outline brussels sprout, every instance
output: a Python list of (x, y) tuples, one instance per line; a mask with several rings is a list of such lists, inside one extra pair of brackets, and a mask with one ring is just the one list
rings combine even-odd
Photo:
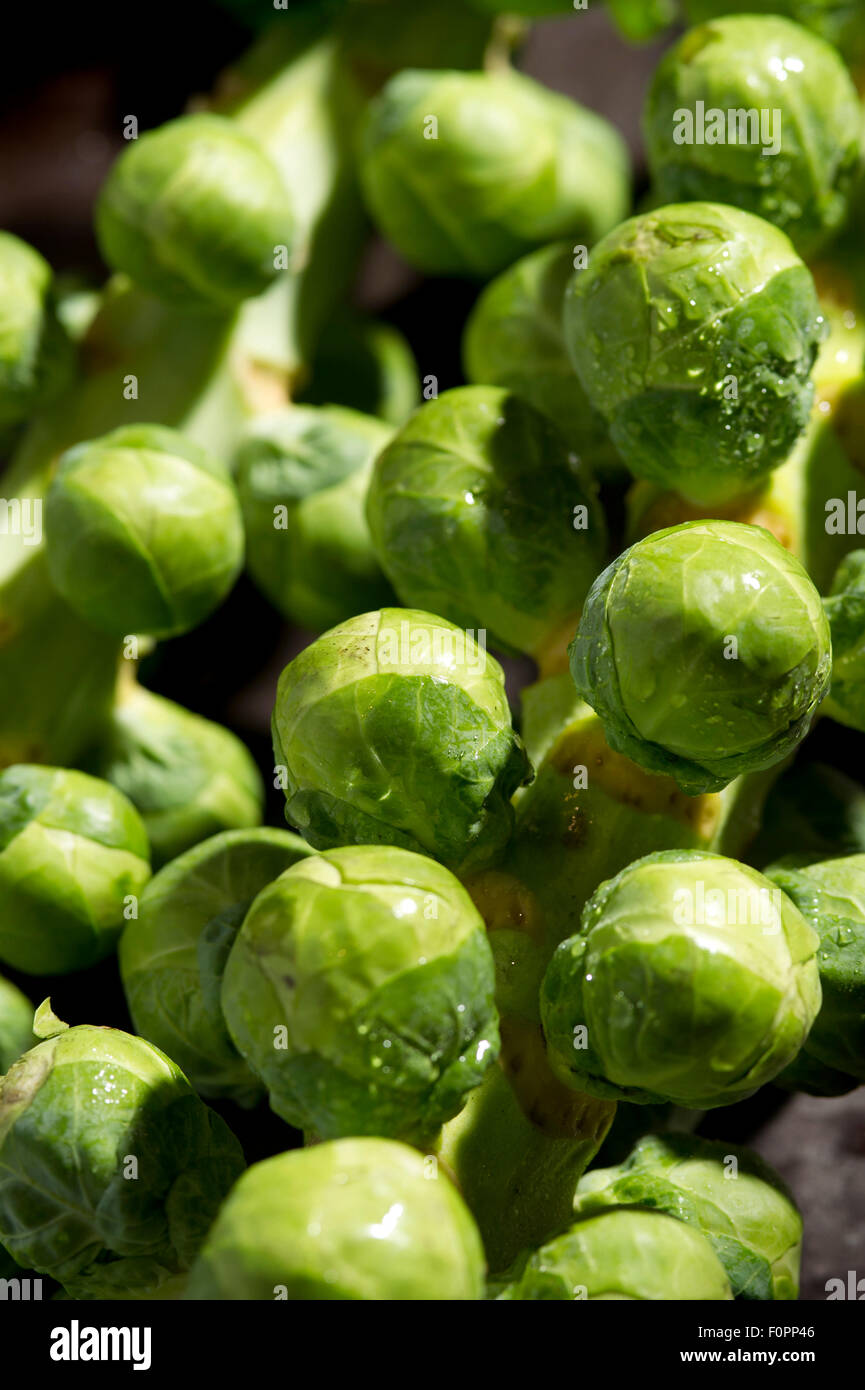
[(47, 1002), (37, 1012), (33, 1031), (44, 1040), (24, 1055), (0, 1081), (0, 1241), (19, 1263), (54, 1277), (76, 1299), (146, 1298), (179, 1287), (224, 1196), (244, 1168), (240, 1146), (226, 1125), (199, 1100), (176, 1065), (146, 1041), (115, 1029), (82, 1025), (71, 1028), (54, 1017)]
[(302, 403), (317, 405), (338, 405), (377, 417), (394, 426), (402, 425), (419, 403), (419, 383), (418, 368), (410, 346), (402, 334), (394, 326), (345, 311), (325, 327), (319, 338), (310, 366), (310, 379), (295, 398)]
[(21, 1054), (33, 1046), (35, 1040), (32, 1032), (33, 1006), (23, 993), (10, 981), (0, 975), (0, 1075), (7, 1071)]
[(758, 1300), (797, 1299), (803, 1225), (793, 1197), (775, 1172), (751, 1150), (672, 1133), (644, 1137), (621, 1166), (593, 1170), (580, 1181), (574, 1211), (579, 1217), (611, 1207), (636, 1206), (662, 1211), (700, 1230), (708, 1238), (724, 1268), (735, 1298)]
[(569, 1224), (578, 1181), (600, 1147), (616, 1109), (615, 1103), (577, 1093), (554, 1078), (545, 1055), (543, 1040), (539, 1027), (503, 1022), (501, 1064), (490, 1068), (481, 1085), (471, 1092), (462, 1111), (444, 1126), (434, 1146), (437, 1157), (453, 1177), (480, 1229), (489, 1268), (497, 1273), (510, 1265), (523, 1249), (536, 1247)]
[(720, 792), (688, 797), (669, 776), (648, 772), (608, 746), (598, 716), (578, 698), (568, 673), (544, 679), (522, 691), (522, 725), (528, 753), (537, 770), (534, 782), (516, 797), (514, 833), (497, 865), (471, 874), (465, 882), (486, 924), (496, 966), (496, 1001), (503, 1020), (540, 1023), (538, 991), (555, 947), (579, 929), (581, 910), (599, 885), (642, 855), (664, 849), (710, 850), (738, 858), (757, 834), (763, 802), (775, 772), (752, 773), (736, 779)]
[(446, 1178), (438, 1178), (423, 1156), (396, 1142), (366, 1138), (340, 1140), (277, 1156), (253, 1165), (236, 1184), (211, 1230), (188, 1282), (186, 1298), (202, 1300), (477, 1300), (483, 1296), (483, 1255), (476, 1228), (458, 1193)]
[(865, 787), (835, 768), (819, 762), (796, 765), (784, 774), (766, 801), (762, 829), (747, 858), (758, 868), (790, 854), (808, 854), (820, 859), (841, 853), (865, 852)]
[(629, 204), (628, 155), (619, 134), (602, 118), (512, 70), (478, 73), (407, 70), (393, 78), (371, 105), (362, 136), (360, 175), (366, 200), (381, 230), (410, 263), (429, 273), (489, 277), (535, 247), (565, 236), (594, 241), (625, 217)]
[(732, 1294), (723, 1267), (708, 1240), (699, 1231), (663, 1213), (622, 1207), (587, 1216), (530, 1256), (499, 1298), (510, 1301), (543, 1300), (639, 1300), (666, 1301), (681, 1300), (714, 1301), (731, 1300)]
[(127, 923), (118, 951), (120, 972), (135, 1030), (173, 1057), (200, 1095), (229, 1098), (242, 1105), (253, 1105), (265, 1091), (233, 1046), (223, 1017), (219, 994), (227, 956), (245, 915), (256, 895), (291, 865), (313, 852), (299, 837), (278, 829), (251, 829), (218, 833), (175, 859), (153, 878), (142, 896), (138, 918)]
[(734, 204), (781, 227), (802, 255), (810, 255), (843, 224), (850, 189), (860, 162), (859, 136), (860, 114), (856, 90), (841, 58), (829, 44), (781, 16), (732, 16), (711, 21), (688, 32), (656, 68), (644, 115), (650, 170), (660, 202), (710, 201)]
[(449, 391), (421, 408), (376, 459), (367, 501), (367, 513), (376, 549), (384, 569), (404, 604), (442, 614), (460, 626), (487, 631), (495, 647), (539, 656), (566, 628), (571, 631), (589, 587), (604, 561), (607, 528), (588, 479), (564, 441), (547, 419), (524, 401), (498, 387), (472, 386)]
[(822, 1006), (800, 1054), (779, 1078), (779, 1083), (819, 1094), (825, 1093), (824, 1082), (812, 1073), (816, 1065), (835, 1074), (829, 1078), (828, 1094), (838, 1094), (865, 1082), (865, 852), (822, 860), (786, 859), (766, 869), (767, 876), (787, 894), (820, 937), (817, 961), (822, 989)]
[(853, 308), (851, 287), (835, 266), (819, 266), (814, 271), (822, 311), (829, 331), (820, 348), (813, 372), (816, 399), (807, 425), (785, 460), (768, 475), (757, 490), (725, 504), (694, 504), (645, 480), (634, 484), (628, 495), (626, 537), (630, 542), (656, 530), (689, 520), (722, 518), (765, 527), (803, 564), (820, 593), (827, 592), (842, 555), (857, 543), (856, 533), (838, 534), (836, 525), (827, 525), (827, 499), (845, 499), (860, 486), (861, 474), (854, 461), (862, 426), (846, 427), (850, 407), (861, 386), (865, 364), (865, 324)]
[(244, 743), (227, 729), (154, 694), (131, 681), (123, 686), (99, 742), (86, 759), (86, 770), (110, 782), (128, 797), (141, 815), (151, 848), (151, 861), (155, 870), (201, 841), (220, 832), (260, 825), (264, 796), (261, 774)]
[(391, 428), (375, 418), (337, 407), (293, 407), (254, 419), (240, 444), (236, 458), (238, 490), (245, 523), (248, 567), (259, 587), (286, 618), (318, 631), (387, 601), (391, 592), (376, 559), (363, 509), (373, 458), (391, 437)]
[(66, 385), (72, 373), (72, 346), (57, 317), (51, 268), (38, 252), (9, 232), (0, 232), (0, 434), (20, 423)]
[(568, 444), (600, 478), (620, 473), (623, 467), (609, 439), (606, 423), (589, 403), (565, 348), (562, 314), (566, 287), (575, 265), (571, 245), (557, 243), (525, 256), (485, 287), (467, 321), (463, 339), (463, 357), (467, 379), (474, 384), (501, 386), (526, 400), (558, 426)]
[(90, 623), (119, 637), (134, 632), (164, 637), (184, 632), (198, 624), (223, 599), (237, 577), (243, 559), (243, 527), (239, 506), (229, 479), (201, 448), (174, 431), (154, 425), (135, 425), (79, 445), (64, 454), (47, 496), (45, 521), (48, 563), (53, 583), (67, 602)]
[(842, 724), (865, 732), (865, 550), (855, 550), (846, 556), (837, 570), (830, 594), (823, 602), (830, 627), (833, 653), (831, 684), (824, 711)]
[(817, 936), (791, 901), (757, 871), (719, 855), (697, 851), (665, 851), (643, 857), (600, 886), (583, 910), (581, 930), (559, 946), (544, 976), (540, 1010), (552, 1068), (560, 1079), (592, 1094), (644, 1103), (668, 1100), (684, 1106), (706, 1109), (744, 1099), (779, 1073), (801, 1047), (820, 1006), (820, 985), (816, 960)]
[(734, 13), (783, 15), (822, 37), (841, 51), (849, 62), (855, 62), (865, 56), (865, 18), (858, 0), (683, 0), (685, 12), (691, 24)]
[(64, 973), (91, 965), (113, 951), (130, 905), (137, 899), (150, 876), (149, 852), (146, 834), (139, 815), (124, 795), (107, 783), (80, 772), (37, 766), (16, 765), (0, 773), (0, 959), (10, 966), (37, 975)]
[(96, 229), (102, 255), (114, 271), (124, 271), (144, 289), (172, 303), (201, 308), (232, 308), (242, 300), (265, 290), (278, 274), (278, 249), (291, 247), (294, 230), (293, 211), (279, 170), (256, 141), (226, 117), (210, 114), (186, 115), (138, 138), (123, 152), (103, 185), (96, 211)]
[(825, 327), (811, 275), (780, 230), (740, 209), (702, 202), (667, 206), (624, 222), (591, 251), (587, 270), (576, 271), (564, 305), (565, 341), (590, 402), (607, 418), (613, 443), (634, 475), (671, 487), (693, 502), (718, 503), (750, 490), (786, 456), (807, 421), (815, 391), (809, 377)]
[(326, 1139), (361, 1134), (422, 1141), (459, 1110), (498, 1054), (499, 1036), (493, 997), (494, 969), (483, 923), (465, 890), (448, 871), (427, 857), (388, 847), (360, 845), (299, 861), (257, 896), (231, 946), (222, 983), (222, 1009), (235, 1046), (268, 1088), (272, 1109), (290, 1123)]
[(356, 617), (320, 637), (290, 662), (280, 677), (273, 717), (274, 754), (286, 795), (286, 817), (317, 850), (353, 843), (385, 843), (426, 852), (453, 868), (494, 856), (506, 844), (513, 822), (511, 794), (531, 773), (519, 736), (513, 730), (500, 666), (471, 635), (432, 615), (408, 609), (388, 608)]
[(829, 627), (817, 592), (799, 562), (762, 528), (731, 522), (692, 522), (652, 534), (626, 551), (594, 582), (570, 653), (572, 674), (579, 693), (598, 713), (611, 746), (651, 770), (669, 774), (690, 794), (720, 789), (738, 774), (775, 765), (796, 747), (806, 733), (829, 681), (831, 658)]

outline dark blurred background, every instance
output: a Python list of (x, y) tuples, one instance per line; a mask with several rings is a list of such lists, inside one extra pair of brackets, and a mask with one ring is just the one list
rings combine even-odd
[[(236, 6), (151, 0), (142, 8), (108, 10), (98, 5), (17, 7), (14, 59), (8, 46), (0, 95), (0, 226), (33, 243), (59, 271), (82, 275), (98, 285), (103, 274), (91, 227), (92, 204), (103, 177), (122, 145), (122, 118), (134, 113), (142, 130), (178, 115), (195, 95), (204, 93), (250, 40), (248, 28), (231, 12)], [(824, 1298), (829, 1277), (844, 1277), (849, 1268), (865, 1275), (865, 1088), (839, 1099), (791, 1098), (768, 1086), (749, 1102), (708, 1114), (699, 1132), (730, 1141), (750, 1143), (783, 1174), (798, 1198), (805, 1217), (803, 1298)], [(280, 669), (312, 635), (289, 629), (245, 579), (224, 607), (196, 632), (160, 646), (141, 668), (144, 684), (202, 714), (227, 724), (248, 741), (265, 775), (266, 786), (273, 781), (269, 725), (274, 688)], [(601, 9), (535, 25), (520, 54), (520, 66), (538, 78), (609, 117), (627, 137), (641, 178), (639, 122), (645, 92), (660, 46), (628, 47), (613, 31)], [(461, 281), (424, 282), (379, 241), (372, 239), (361, 268), (354, 295), (359, 306), (395, 324), (409, 337), (421, 375), (435, 374), (441, 390), (461, 383), (459, 346), (463, 323), (477, 290)], [(33, 981), (19, 976), (24, 990), (41, 997), (50, 991), (59, 1015), (72, 1022), (91, 1021), (129, 1027), (115, 965), (112, 961), (79, 977), (46, 979), (40, 995)], [(262, 1107), (254, 1116), (240, 1115), (231, 1105), (216, 1106), (239, 1132), (251, 1161), (287, 1147), (285, 1125)], [(864, 766), (862, 739), (824, 722), (808, 741), (805, 752), (850, 770)], [(268, 819), (282, 823), (282, 793), (271, 792)], [(515, 664), (508, 674), (514, 693), (530, 672)]]

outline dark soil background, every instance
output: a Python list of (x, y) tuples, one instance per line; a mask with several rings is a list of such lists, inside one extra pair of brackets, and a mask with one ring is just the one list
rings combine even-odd
[[(144, 130), (180, 113), (191, 95), (208, 91), (220, 69), (240, 53), (248, 40), (247, 30), (216, 4), (151, 1), (144, 7), (112, 10), (96, 5), (17, 7), (14, 63), (8, 53), (0, 89), (0, 225), (31, 242), (61, 271), (82, 273), (98, 282), (103, 273), (91, 231), (91, 210), (98, 187), (121, 146), (122, 117), (132, 111)], [(802, 1298), (824, 1299), (826, 1281), (855, 1269), (865, 1277), (865, 1087), (841, 1099), (791, 1098), (769, 1086), (748, 1102), (708, 1114), (699, 1132), (756, 1148), (788, 1180), (804, 1213), (805, 1227)], [(289, 629), (244, 579), (218, 614), (188, 637), (162, 644), (141, 670), (144, 684), (241, 733), (257, 756), (268, 786), (272, 782), (269, 718), (276, 680), (284, 664), (313, 635)], [(520, 60), (525, 70), (610, 117), (640, 159), (639, 121), (644, 93), (661, 48), (628, 48), (613, 32), (599, 10), (536, 25)], [(462, 326), (476, 291), (461, 281), (424, 282), (379, 242), (372, 241), (354, 291), (358, 305), (398, 325), (413, 345), (421, 374), (434, 373), (442, 390), (460, 383), (459, 345)], [(130, 1027), (113, 961), (78, 977), (18, 981), (31, 997), (52, 994), (57, 1014), (73, 1023), (87, 1021)], [(218, 1107), (240, 1135), (251, 1161), (290, 1146), (292, 1133), (263, 1107), (251, 1117), (225, 1105)], [(804, 756), (821, 758), (865, 779), (864, 739), (826, 722), (808, 740)], [(531, 672), (513, 662), (508, 676), (515, 692)], [(267, 819), (280, 825), (282, 794), (273, 793)]]

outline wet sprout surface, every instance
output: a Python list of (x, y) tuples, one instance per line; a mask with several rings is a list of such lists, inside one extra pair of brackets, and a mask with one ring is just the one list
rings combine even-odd
[[(259, 6), (212, 0), (236, 46), (229, 69), (192, 82), (160, 126), (127, 116), (91, 209), (93, 276), (67, 275), (14, 230), (0, 230), (0, 1286), (34, 1275), (64, 1301), (292, 1301), (788, 1301), (822, 1292), (826, 1220), (800, 1176), (819, 1135), (821, 1175), (850, 1142), (865, 1083), (865, 711), (865, 179), (862, 156), (865, 26), (858, 4), (611, 0), (585, 15), (566, 0), (305, 0), (265, 19)], [(599, 70), (570, 95), (569, 43), (586, 44)], [(853, 1242), (863, 1217), (859, 1192), (838, 1199)], [(645, 90), (642, 136), (617, 107)], [(569, 81), (538, 80), (545, 51)]]

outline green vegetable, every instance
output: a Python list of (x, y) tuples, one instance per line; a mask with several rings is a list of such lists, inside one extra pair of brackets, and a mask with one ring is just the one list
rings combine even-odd
[(225, 831), (240, 830), (261, 824), (264, 796), (261, 775), (245, 744), (227, 729), (139, 686), (133, 679), (124, 680), (122, 670), (116, 701), (98, 741), (85, 760), (85, 770), (105, 779), (126, 795), (140, 813), (151, 847), (151, 861), (155, 870), (209, 836)]
[(63, 973), (89, 966), (111, 952), (150, 875), (149, 849), (142, 821), (128, 799), (107, 783), (79, 772), (38, 766), (15, 765), (0, 774), (0, 959), (12, 967), (37, 975)]
[(0, 1241), (19, 1263), (57, 1279), (75, 1299), (145, 1298), (178, 1291), (222, 1200), (244, 1166), (240, 1147), (227, 1126), (196, 1097), (181, 1072), (164, 1054), (141, 1039), (118, 1030), (82, 1025), (71, 1028), (53, 1016), (48, 1000), (37, 1011), (33, 1029), (41, 1041), (0, 1078)]
[(580, 932), (561, 943), (547, 970), (541, 990), (541, 1013), (551, 1066), (561, 1080), (591, 1094), (646, 1103), (668, 1100), (685, 1107), (708, 1109), (746, 1098), (784, 1069), (801, 1047), (820, 1007), (820, 985), (816, 960), (817, 936), (791, 901), (755, 870), (719, 855), (698, 851), (664, 851), (638, 859), (600, 887), (585, 906)]
[(483, 1292), (483, 1257), (478, 1233), (457, 1191), (418, 1154), (398, 1143), (359, 1137), (322, 1144), (306, 1150), (279, 1155), (251, 1167), (234, 1188), (211, 1229), (188, 1284), (186, 1297), (201, 1300), (477, 1300)]
[(467, 320), (463, 338), (463, 356), (467, 380), (473, 383), (501, 386), (526, 400), (556, 425), (570, 446), (599, 478), (619, 474), (623, 468), (610, 441), (605, 421), (588, 401), (566, 350), (562, 318), (565, 290), (575, 264), (571, 245), (553, 244), (522, 258), (491, 282), (481, 294)]
[(380, 229), (410, 263), (427, 272), (487, 278), (533, 248), (563, 237), (593, 241), (616, 225), (629, 209), (629, 159), (619, 134), (600, 117), (514, 71), (471, 73), (405, 70), (392, 79), (371, 105), (362, 136), (360, 173), (365, 199)]
[(831, 632), (833, 655), (832, 680), (824, 712), (843, 724), (861, 731), (865, 729), (865, 550), (855, 550), (846, 556), (837, 570), (829, 596), (823, 601)]
[(709, 1242), (697, 1230), (663, 1213), (621, 1207), (584, 1218), (528, 1258), (499, 1297), (505, 1300), (646, 1300), (661, 1301), (682, 1300), (719, 1301), (733, 1298), (724, 1270)]
[(338, 407), (294, 407), (255, 418), (246, 432), (236, 455), (237, 484), (246, 529), (248, 566), (257, 584), (284, 616), (301, 625), (319, 631), (388, 600), (391, 593), (375, 555), (363, 511), (373, 460), (391, 437), (392, 430), (378, 419)]
[(591, 251), (587, 270), (576, 271), (564, 305), (565, 343), (591, 404), (607, 418), (613, 443), (633, 474), (672, 488), (694, 503), (719, 503), (748, 491), (785, 458), (807, 421), (814, 393), (810, 375), (825, 328), (812, 277), (782, 232), (747, 211), (714, 203), (695, 202), (664, 207), (622, 223)]
[(590, 483), (556, 429), (527, 403), (499, 388), (473, 386), (449, 391), (423, 406), (397, 434), (376, 460), (367, 502), (369, 524), (381, 563), (404, 604), (444, 615), (459, 626), (486, 631), (495, 648), (538, 654), (566, 629), (572, 629), (589, 586), (603, 563), (606, 550), (606, 526)]
[(8, 232), (0, 232), (0, 438), (9, 429), (19, 424), (67, 385), (72, 372), (73, 356), (71, 345), (57, 315), (51, 268), (38, 252)]
[(195, 627), (223, 599), (239, 573), (243, 554), (243, 531), (239, 506), (229, 480), (200, 447), (161, 425), (124, 427), (98, 440), (85, 442), (64, 454), (46, 500), (46, 532), (48, 563), (53, 583), (64, 598), (86, 620), (116, 636), (140, 632), (165, 638)]
[(645, 128), (650, 169), (659, 201), (676, 203), (696, 200), (729, 203), (766, 219), (785, 231), (801, 254), (810, 255), (843, 224), (850, 190), (860, 164), (860, 108), (855, 87), (839, 54), (821, 39), (783, 17), (733, 16), (713, 20), (688, 32), (656, 68), (645, 111)]
[(112, 269), (128, 273), (142, 288), (172, 303), (203, 308), (232, 308), (242, 299), (262, 293), (279, 273), (278, 250), (290, 251), (294, 234), (293, 210), (278, 169), (252, 137), (221, 115), (195, 114), (177, 119), (132, 141), (113, 167), (101, 191), (95, 218), (101, 252)]
[(496, 1057), (499, 1046), (492, 960), (482, 921), (464, 889), (448, 871), (427, 857), (388, 847), (361, 845), (301, 860), (260, 893), (247, 914), (231, 948), (222, 983), (222, 1009), (235, 1046), (268, 1088), (272, 1108), (290, 1123), (327, 1139), (360, 1134), (422, 1140), (458, 1111)]
[(580, 1182), (574, 1209), (578, 1217), (613, 1207), (638, 1206), (665, 1213), (689, 1224), (708, 1238), (726, 1272), (734, 1297), (755, 1300), (797, 1299), (803, 1223), (792, 1196), (777, 1174), (752, 1151), (725, 1144), (674, 1133), (644, 1137), (619, 1167), (592, 1170)]
[[(828, 329), (814, 367), (815, 402), (807, 425), (785, 460), (769, 474), (757, 490), (726, 504), (694, 504), (645, 480), (633, 485), (627, 499), (627, 537), (630, 542), (659, 529), (689, 520), (722, 518), (765, 527), (804, 565), (818, 590), (825, 593), (845, 551), (854, 548), (858, 536), (845, 524), (849, 494), (856, 491), (862, 478), (857, 461), (858, 440), (862, 432), (856, 409), (865, 369), (865, 326), (854, 308), (850, 284), (834, 263), (814, 268), (821, 308)], [(835, 523), (841, 501), (844, 506), (844, 527), (840, 530)], [(828, 499), (833, 499), (830, 521)]]
[(784, 891), (819, 935), (817, 962), (822, 990), (822, 1006), (800, 1054), (779, 1078), (779, 1083), (816, 1094), (838, 1094), (865, 1082), (865, 852), (821, 860), (813, 856), (791, 857), (767, 868), (766, 875)]
[(539, 1024), (538, 990), (556, 946), (579, 929), (583, 906), (602, 882), (620, 872), (636, 858), (662, 849), (705, 850), (741, 857), (757, 832), (763, 802), (775, 775), (774, 771), (742, 775), (720, 792), (688, 797), (669, 776), (646, 771), (608, 746), (598, 716), (578, 698), (567, 673), (542, 680), (522, 692), (523, 732), (530, 757), (537, 770), (535, 780), (516, 797), (514, 833), (496, 865), (471, 875), (466, 883), (487, 925), (496, 966), (496, 999), (503, 1020)]
[(23, 993), (10, 981), (0, 975), (0, 1075), (8, 1070), (21, 1054), (33, 1046), (34, 1040), (32, 1029), (33, 1015), (33, 1006)]
[(772, 766), (782, 760), (804, 737), (828, 684), (831, 660), (829, 627), (818, 595), (802, 566), (761, 528), (723, 521), (692, 522), (652, 534), (626, 551), (597, 579), (590, 592), (570, 654), (571, 670), (578, 691), (598, 712), (610, 745), (653, 771), (667, 773), (688, 793), (718, 790), (739, 774)]
[(311, 850), (299, 837), (278, 829), (235, 830), (216, 835), (188, 850), (156, 874), (143, 894), (138, 917), (127, 924), (119, 946), (119, 966), (127, 1003), (137, 1031), (172, 1057), (201, 1096), (228, 1098), (248, 1107), (262, 1097), (264, 1091), (231, 1042), (220, 1002), (222, 979), (229, 952), (250, 905), (261, 890)]
[(530, 772), (524, 749), (512, 726), (501, 667), (471, 635), (432, 615), (408, 609), (388, 608), (356, 617), (320, 637), (291, 661), (280, 676), (273, 716), (274, 757), (286, 796), (286, 817), (317, 850), (353, 843), (391, 844), (427, 853), (453, 868), (482, 861), (500, 851), (510, 835), (513, 818), (509, 797)]
[(865, 56), (865, 18), (858, 0), (683, 0), (686, 16), (693, 23), (733, 13), (785, 15), (840, 49), (848, 61), (855, 64)]

